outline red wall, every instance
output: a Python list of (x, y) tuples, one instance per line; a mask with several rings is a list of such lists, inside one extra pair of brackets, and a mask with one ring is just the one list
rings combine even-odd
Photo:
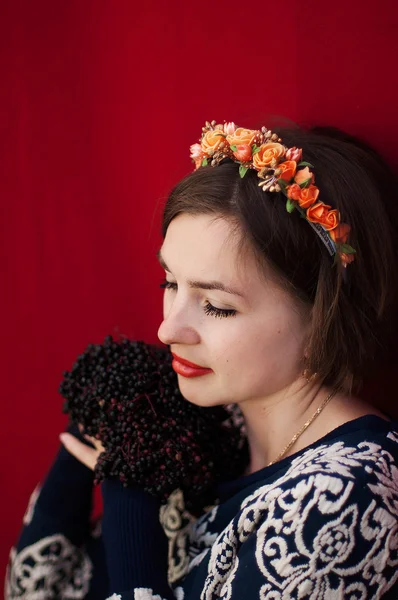
[(251, 127), (271, 113), (295, 120), (338, 125), (365, 136), (383, 151), (397, 159), (397, 116), (398, 13), (395, 0), (380, 0), (376, 5), (368, 0), (246, 3), (226, 0), (209, 3), (151, 0), (141, 4), (127, 0), (3, 0), (0, 4), (0, 243), (2, 295), (2, 416), (0, 420), (0, 491), (2, 520), (0, 566), (6, 564), (9, 547), (15, 539), (30, 491), (47, 467), (58, 444), (58, 434), (65, 422), (57, 389), (63, 373), (89, 342), (101, 341), (107, 333), (120, 332), (154, 343), (161, 316), (161, 291), (158, 287), (162, 274), (154, 255), (160, 243), (158, 208), (174, 182), (190, 170), (189, 145), (197, 141), (205, 119), (230, 120)]

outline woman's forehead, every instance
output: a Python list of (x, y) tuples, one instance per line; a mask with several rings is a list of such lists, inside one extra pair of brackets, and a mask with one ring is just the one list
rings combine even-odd
[(260, 266), (255, 254), (249, 242), (244, 236), (241, 229), (233, 222), (225, 218), (212, 215), (196, 215), (182, 214), (175, 218), (170, 224), (162, 246), (158, 253), (158, 258), (163, 268), (177, 276), (179, 268), (187, 277), (219, 279), (231, 287), (239, 288), (244, 291), (259, 289), (265, 286), (269, 289), (271, 282), (273, 287), (278, 282), (271, 269), (264, 265)]
[(175, 218), (170, 224), (160, 251), (160, 256), (165, 260), (176, 260), (180, 263), (186, 263), (194, 261), (195, 266), (206, 269), (222, 267), (231, 271), (236, 271), (242, 258), (241, 235), (235, 226), (226, 219), (209, 215), (196, 215), (182, 214)]

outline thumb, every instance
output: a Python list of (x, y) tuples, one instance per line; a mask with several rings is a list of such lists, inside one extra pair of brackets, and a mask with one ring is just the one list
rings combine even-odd
[(71, 454), (78, 460), (86, 466), (92, 470), (94, 470), (100, 451), (97, 450), (80, 441), (74, 436), (69, 433), (65, 432), (61, 433), (59, 437), (61, 442), (68, 451)]

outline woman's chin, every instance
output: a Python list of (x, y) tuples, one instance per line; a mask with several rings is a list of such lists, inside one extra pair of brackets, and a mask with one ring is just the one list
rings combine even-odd
[(192, 385), (190, 385), (190, 380), (187, 381), (186, 378), (178, 377), (178, 383), (180, 392), (185, 399), (189, 402), (198, 406), (204, 407), (208, 407), (222, 405), (226, 404), (223, 399), (215, 397), (211, 397), (208, 392), (202, 389), (194, 389)]

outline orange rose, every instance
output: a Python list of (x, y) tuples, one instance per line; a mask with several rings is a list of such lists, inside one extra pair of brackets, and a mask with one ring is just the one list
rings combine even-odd
[(314, 185), (310, 185), (309, 187), (302, 189), (298, 186), (300, 190), (300, 195), (298, 199), (298, 202), (301, 208), (305, 208), (305, 209), (309, 207), (315, 203), (318, 197), (319, 193), (319, 189)]
[(339, 225), (340, 215), (338, 210), (336, 209), (335, 209), (328, 212), (325, 222), (323, 224), (324, 228), (330, 231), (337, 227)]
[(223, 133), (219, 130), (212, 130), (206, 132), (201, 141), (201, 146), (203, 151), (210, 156), (212, 156), (216, 150), (220, 148), (225, 142), (225, 137)]
[(278, 166), (279, 171), (280, 169), (280, 173), (278, 177), (288, 182), (294, 177), (296, 171), (297, 163), (294, 161), (286, 161), (282, 163), (281, 162)]
[(240, 144), (236, 146), (237, 150), (233, 152), (234, 155), (237, 160), (241, 162), (247, 162), (251, 160), (252, 156), (252, 149), (250, 145), (246, 144)]
[(298, 184), (293, 184), (287, 187), (287, 197), (292, 200), (297, 200), (300, 198), (302, 190)]
[(203, 159), (195, 159), (195, 170), (199, 169), (202, 165)]
[(354, 261), (354, 254), (339, 253), (340, 258), (344, 267), (347, 267), (347, 265)]
[(238, 145), (243, 144), (252, 145), (255, 139), (260, 132), (256, 130), (251, 130), (239, 127), (232, 133), (226, 136), (227, 142), (231, 145)]
[(269, 142), (260, 146), (260, 150), (253, 157), (253, 164), (256, 169), (260, 170), (265, 167), (271, 167), (271, 163), (275, 160), (277, 160), (285, 154), (285, 149), (282, 144), (278, 143)]
[(335, 243), (340, 244), (346, 243), (351, 229), (350, 225), (349, 225), (345, 223), (341, 223), (334, 229), (330, 232), (331, 237)]
[(308, 167), (304, 167), (306, 168), (299, 170), (295, 176), (295, 182), (300, 185), (301, 184), (305, 182), (306, 180), (311, 179), (311, 183), (315, 182), (314, 181), (314, 177), (313, 173), (311, 173)]
[(309, 207), (306, 214), (307, 219), (312, 222), (318, 223), (323, 226), (327, 230), (331, 230), (335, 228), (339, 223), (339, 214), (336, 209), (328, 211), (331, 207), (321, 202), (319, 202)]

